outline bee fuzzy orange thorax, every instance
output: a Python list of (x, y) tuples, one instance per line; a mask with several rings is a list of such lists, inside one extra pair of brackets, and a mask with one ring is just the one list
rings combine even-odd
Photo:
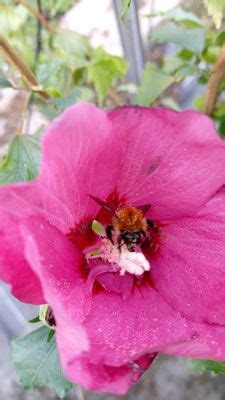
[(127, 205), (121, 207), (117, 210), (112, 222), (115, 229), (116, 228), (120, 232), (124, 231), (135, 232), (142, 231), (146, 231), (147, 229), (147, 222), (143, 215), (142, 211), (134, 206)]

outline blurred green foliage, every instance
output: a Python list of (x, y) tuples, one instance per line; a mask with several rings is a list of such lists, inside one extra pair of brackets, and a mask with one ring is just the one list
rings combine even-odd
[(194, 372), (204, 373), (205, 372), (210, 372), (216, 375), (219, 374), (225, 374), (225, 363), (223, 362), (216, 361), (210, 360), (192, 360), (191, 363), (191, 371)]
[(37, 134), (35, 135), (18, 135), (14, 137), (9, 147), (8, 152), (3, 161), (0, 167), (0, 184), (5, 183), (27, 181), (34, 179), (38, 174), (39, 170), (40, 154), (39, 135)]
[(49, 343), (47, 339), (50, 331), (47, 327), (43, 326), (20, 339), (14, 340), (12, 342), (12, 360), (21, 382), (24, 388), (29, 389), (46, 386), (55, 391), (60, 398), (65, 398), (66, 392), (72, 388), (73, 384), (66, 380), (60, 366), (55, 340), (54, 336)]
[[(150, 46), (159, 47), (159, 57), (146, 62), (140, 87), (133, 87), (131, 92), (125, 78), (128, 65), (124, 58), (109, 54), (101, 47), (93, 48), (88, 37), (83, 36), (76, 32), (60, 28), (60, 18), (70, 9), (74, 2), (70, 0), (45, 1), (41, 0), (41, 11), (43, 15), (53, 32), (49, 33), (40, 23), (34, 15), (22, 5), (15, 4), (14, 0), (0, 0), (0, 30), (6, 37), (32, 69), (41, 85), (50, 95), (52, 99), (47, 103), (35, 94), (32, 99), (42, 113), (49, 118), (56, 116), (63, 109), (63, 105), (68, 106), (77, 101), (89, 101), (97, 103), (101, 107), (108, 105), (115, 105), (114, 101), (110, 96), (110, 88), (124, 88), (120, 94), (124, 100), (146, 106), (161, 104), (170, 104), (179, 109), (179, 98), (176, 94), (178, 90), (182, 91), (182, 82), (188, 78), (194, 79), (199, 87), (205, 88), (213, 65), (225, 40), (225, 31), (221, 30), (217, 32), (213, 29), (211, 21), (206, 18), (207, 8), (203, 17), (189, 10), (179, 6), (164, 13), (152, 14), (147, 17), (152, 18), (160, 15), (162, 21), (150, 32)], [(11, 68), (6, 71), (4, 59), (0, 56), (0, 60), (4, 67), (0, 75), (0, 87), (9, 87), (13, 82), (17, 86), (24, 85)], [(219, 132), (224, 135), (225, 118), (223, 117), (224, 103), (218, 102), (213, 114)], [(123, 21), (129, 16), (131, 0), (121, 0), (121, 17)], [(38, 0), (26, 0), (26, 4), (37, 10)], [(203, 101), (196, 98), (193, 104), (202, 112)], [(210, 0), (206, 4), (210, 9)], [(57, 108), (57, 99), (61, 105)]]
[(216, 28), (218, 29), (220, 28), (223, 14), (223, 10), (225, 9), (225, 4), (224, 0), (206, 0), (206, 3), (208, 10), (209, 15), (211, 15), (214, 21)]
[[(53, 32), (49, 33), (46, 29), (29, 10), (22, 5), (17, 4), (13, 1), (7, 0), (0, 0), (0, 32), (8, 39), (11, 44), (32, 69), (42, 87), (54, 98), (60, 98), (64, 97), (72, 99), (71, 94), (76, 89), (80, 89), (76, 93), (76, 101), (96, 101), (100, 106), (104, 106), (110, 88), (120, 81), (123, 81), (128, 67), (127, 62), (121, 57), (115, 56), (108, 53), (101, 48), (94, 48), (90, 45), (89, 38), (81, 35), (74, 31), (66, 30), (60, 28), (60, 18), (71, 7), (74, 2), (70, 0), (44, 1), (41, 2), (41, 12)], [(1, 87), (8, 87), (10, 80), (16, 81), (16, 86), (22, 85), (15, 73), (11, 68), (7, 70), (4, 58), (0, 54), (0, 62), (4, 67), (0, 73), (0, 83)], [(45, 108), (45, 115), (51, 116), (55, 115), (50, 104), (49, 110), (45, 102), (40, 100), (35, 94), (33, 99), (42, 112)], [(36, 0), (25, 0), (26, 5), (38, 11)]]
[(174, 77), (166, 72), (162, 70), (156, 68), (149, 63), (147, 63), (142, 75), (142, 81), (140, 86), (138, 89), (137, 94), (135, 98), (135, 102), (139, 105), (145, 105), (147, 106), (155, 101), (161, 93), (165, 91), (174, 81)]
[[(202, 112), (204, 102), (203, 95), (198, 93), (204, 92), (213, 67), (219, 54), (221, 47), (225, 41), (225, 32), (222, 27), (218, 32), (214, 29), (211, 19), (207, 17), (207, 9), (205, 8), (204, 15), (198, 15), (191, 11), (179, 6), (164, 13), (151, 14), (146, 17), (150, 18), (161, 17), (161, 22), (151, 32), (149, 38), (152, 51), (156, 48), (158, 56), (151, 61), (151, 64), (147, 63), (143, 72), (141, 84), (137, 91), (135, 99), (140, 105), (153, 105), (169, 103), (172, 107), (179, 108), (179, 101), (182, 94), (183, 81), (189, 79), (195, 80), (196, 96), (193, 102), (193, 106)], [(220, 96), (225, 88), (225, 77), (220, 85), (216, 106), (211, 116), (215, 120), (217, 128), (221, 135), (225, 138), (225, 109), (223, 96)], [(209, 7), (210, 0), (206, 3)]]
[(179, 25), (173, 22), (170, 22), (163, 24), (154, 30), (152, 34), (151, 39), (156, 41), (160, 43), (174, 43), (185, 49), (190, 51), (196, 54), (200, 54), (204, 49), (205, 41), (204, 29), (198, 27), (192, 28), (188, 28), (183, 26), (179, 26)]

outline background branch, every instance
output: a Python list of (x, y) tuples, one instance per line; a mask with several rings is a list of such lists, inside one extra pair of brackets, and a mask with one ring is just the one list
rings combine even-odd
[(30, 90), (36, 92), (42, 97), (45, 99), (49, 99), (50, 95), (45, 91), (42, 88), (39, 84), (35, 76), (29, 67), (23, 60), (20, 56), (13, 48), (5, 38), (0, 33), (0, 50), (11, 65), (12, 65), (19, 70), (23, 78), (26, 82)]
[(222, 81), (225, 76), (225, 43), (221, 48), (221, 49), (216, 62), (211, 72), (206, 89), (205, 96), (204, 108), (203, 111), (206, 115), (211, 116), (213, 112), (219, 93), (220, 86)]
[(16, 4), (20, 4), (21, 5), (25, 8), (37, 18), (39, 19), (39, 20), (44, 26), (48, 32), (52, 34), (56, 32), (56, 30), (50, 26), (48, 22), (42, 13), (38, 10), (30, 6), (25, 2), (22, 0), (14, 0)]
[(22, 110), (20, 117), (18, 128), (18, 134), (21, 135), (23, 134), (23, 129), (25, 118), (27, 111), (27, 107), (28, 109), (31, 93), (30, 91), (28, 94), (27, 93), (24, 99), (24, 102)]
[(111, 98), (115, 104), (116, 106), (120, 106), (124, 104), (124, 102), (122, 98), (120, 96), (113, 87), (109, 88), (108, 93)]
[[(40, 20), (40, 19), (37, 18), (37, 23), (36, 40), (35, 58), (35, 63), (37, 63), (39, 59), (39, 56), (41, 52), (42, 48), (42, 24)], [(42, 15), (42, 7), (41, 0), (37, 0), (37, 4), (38, 10)]]

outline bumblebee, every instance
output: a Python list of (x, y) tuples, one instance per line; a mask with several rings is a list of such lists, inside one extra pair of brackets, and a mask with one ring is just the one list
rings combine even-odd
[(112, 219), (112, 224), (106, 227), (106, 234), (108, 238), (113, 242), (113, 237), (116, 237), (116, 241), (119, 249), (119, 251), (124, 244), (130, 252), (134, 252), (136, 248), (142, 241), (146, 236), (147, 226), (147, 221), (144, 217), (141, 210), (140, 210), (135, 207), (127, 205), (129, 206), (123, 206), (118, 209)]
[(123, 205), (114, 211), (107, 202), (101, 200), (93, 196), (89, 196), (104, 208), (111, 212), (113, 215), (112, 220), (112, 224), (106, 225), (106, 236), (113, 244), (117, 244), (119, 251), (125, 245), (130, 252), (134, 252), (137, 246), (142, 244), (149, 235), (148, 232), (148, 228), (151, 227), (154, 231), (158, 232), (158, 228), (156, 224), (152, 221), (144, 217), (150, 207), (149, 204), (143, 206), (139, 206), (135, 207), (130, 205)]

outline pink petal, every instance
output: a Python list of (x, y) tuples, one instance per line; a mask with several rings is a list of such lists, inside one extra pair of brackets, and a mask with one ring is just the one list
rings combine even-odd
[(13, 286), (12, 287), (12, 294), (22, 301), (27, 303), (38, 304), (42, 304), (45, 302), (41, 286), (39, 280), (28, 264), (24, 257), (24, 244), (18, 228), (18, 225), (12, 218), (1, 215), (1, 223), (0, 232), (1, 240), (0, 263), (0, 279)]
[(64, 235), (56, 228), (52, 226), (41, 217), (32, 217), (23, 222), (21, 230), (25, 241), (25, 253), (28, 261), (41, 281), (46, 300), (52, 307), (57, 326), (57, 340), (61, 359), (66, 373), (71, 376), (71, 365), (79, 358), (84, 356), (93, 363), (106, 365), (114, 367), (119, 367), (136, 360), (140, 357), (149, 352), (149, 348), (163, 342), (167, 342), (170, 337), (184, 341), (190, 334), (185, 321), (164, 302), (153, 289), (149, 287), (138, 289), (124, 300), (121, 295), (109, 293), (103, 289), (91, 298), (88, 294), (88, 286), (80, 274), (81, 255)]
[(160, 352), (166, 354), (172, 354), (195, 358), (206, 358), (225, 361), (225, 344), (224, 340), (225, 330), (225, 326), (212, 325), (205, 323), (196, 323), (182, 317), (180, 313), (173, 310), (153, 288), (146, 286), (141, 286), (133, 291), (133, 294), (124, 300), (119, 296), (114, 294), (100, 293), (93, 298), (93, 303), (90, 313), (86, 318), (84, 325), (89, 336), (90, 346), (89, 357), (96, 363), (101, 363), (110, 364), (116, 366), (127, 363), (138, 358), (142, 355)]
[(155, 287), (164, 298), (173, 308), (192, 320), (202, 322), (225, 324), (225, 251), (225, 189), (221, 189), (195, 216), (180, 219), (180, 220), (168, 222), (168, 225), (162, 228), (162, 233), (161, 242), (158, 255), (151, 260), (152, 269), (151, 271), (152, 277)]
[(12, 286), (12, 293), (21, 301), (34, 304), (42, 304), (45, 302), (40, 282), (36, 275), (32, 270), (24, 257), (24, 244), (19, 229), (19, 220), (35, 213), (39, 208), (39, 198), (38, 193), (33, 184), (12, 184), (0, 188), (0, 227), (1, 241), (0, 264), (0, 278)]
[[(63, 220), (59, 219), (54, 213), (54, 199), (52, 199), (51, 193), (46, 193), (46, 188), (41, 188), (35, 181), (30, 183), (19, 183), (6, 185), (0, 187), (0, 223), (1, 241), (0, 264), (0, 279), (1, 279), (12, 286), (12, 293), (20, 300), (28, 303), (37, 304), (41, 304), (45, 303), (43, 293), (39, 279), (30, 267), (24, 256), (24, 245), (19, 228), (20, 221), (36, 214), (42, 214), (50, 221), (59, 225), (62, 225)], [(48, 196), (48, 200), (52, 205), (52, 209), (46, 210), (45, 206), (46, 196)], [(61, 216), (65, 215), (61, 212)]]
[(169, 109), (163, 108), (124, 107), (108, 112), (108, 115), (113, 124), (113, 128), (119, 135), (125, 150), (123, 158), (123, 164), (118, 185), (119, 193), (126, 195), (129, 202), (137, 205), (151, 203), (150, 215), (156, 219), (164, 219), (186, 215), (190, 215), (206, 202), (225, 182), (225, 145), (216, 133), (212, 123), (209, 118), (195, 111), (176, 112)]
[(90, 260), (89, 263), (90, 268), (90, 272), (88, 276), (87, 283), (89, 290), (93, 291), (94, 283), (99, 282), (102, 287), (107, 291), (121, 295), (124, 300), (132, 293), (133, 285), (134, 278), (132, 274), (127, 273), (122, 277), (119, 272), (121, 267), (105, 262), (104, 263), (98, 259), (95, 260)]
[(181, 343), (190, 341), (193, 331), (185, 319), (180, 316), (177, 312), (173, 311), (154, 289), (147, 285), (134, 288), (132, 295), (123, 300), (121, 296), (112, 293), (102, 292), (93, 297), (91, 310), (85, 321), (84, 325), (88, 334), (91, 346), (89, 356), (95, 363), (100, 363), (110, 364), (116, 366), (130, 362), (147, 353), (157, 352), (158, 346), (165, 345), (169, 343)]
[[(87, 285), (90, 293), (92, 293), (93, 289), (96, 279), (100, 279), (99, 278), (102, 274), (104, 275), (108, 275), (109, 272), (111, 276), (111, 273), (116, 271), (115, 267), (111, 264), (104, 264), (101, 262), (96, 265), (93, 266), (90, 270), (87, 280)], [(95, 262), (94, 264), (96, 264)]]
[(82, 358), (75, 358), (69, 366), (67, 375), (69, 379), (93, 391), (106, 392), (118, 395), (125, 394), (134, 383), (140, 378), (144, 371), (148, 368), (155, 358), (155, 354), (147, 356), (143, 356), (131, 363), (117, 367), (103, 364), (96, 364), (84, 357)]
[(192, 328), (192, 337), (190, 341), (173, 343), (174, 342), (163, 344), (157, 346), (157, 351), (162, 353), (200, 359), (208, 359), (220, 361), (225, 361), (225, 343), (224, 345), (225, 325), (208, 324), (192, 323), (187, 320), (187, 322)]
[[(73, 350), (73, 354), (80, 355), (83, 351), (88, 349), (89, 345), (86, 333), (81, 324), (89, 310), (91, 302), (91, 298), (88, 294), (80, 269), (82, 261), (82, 256), (67, 238), (56, 228), (51, 225), (42, 217), (35, 217), (28, 219), (21, 224), (21, 230), (25, 243), (25, 254), (28, 261), (35, 272), (41, 281), (46, 300), (52, 307), (57, 326), (59, 347), (63, 349), (64, 356), (68, 356)], [(71, 335), (71, 327), (73, 327), (73, 331)]]
[(104, 287), (106, 291), (114, 293), (121, 295), (124, 300), (130, 295), (132, 294), (133, 287), (133, 283), (134, 279), (133, 275), (128, 273), (123, 276), (121, 276), (118, 272), (114, 274), (112, 273), (106, 273), (101, 275), (97, 278), (99, 283)]
[[(91, 195), (104, 199), (112, 192), (116, 185), (116, 181), (119, 173), (119, 167), (121, 159), (121, 150), (117, 139), (116, 132), (113, 132), (111, 124), (104, 111), (97, 109), (94, 105), (81, 103), (71, 107), (53, 122), (48, 129), (43, 141), (43, 149), (42, 172), (39, 181), (41, 187), (46, 191), (45, 204), (45, 208), (52, 213), (62, 221), (56, 225), (65, 232), (74, 226), (74, 223), (78, 223), (84, 215), (95, 216), (100, 206), (88, 196)], [(47, 196), (49, 191), (52, 197)]]
[[(119, 156), (120, 152), (115, 136), (111, 134), (111, 124), (107, 119), (105, 113), (90, 105), (81, 104), (70, 108), (51, 125), (44, 139), (44, 152), (42, 164), (42, 175), (34, 182), (27, 184), (12, 184), (0, 188), (0, 208), (1, 212), (0, 229), (5, 231), (6, 227), (3, 222), (3, 217), (12, 216), (14, 224), (13, 226), (10, 218), (10, 235), (14, 235), (16, 240), (19, 244), (15, 250), (10, 251), (10, 243), (5, 244), (8, 262), (2, 255), (0, 277), (13, 286), (13, 293), (23, 301), (36, 303), (43, 302), (43, 297), (40, 285), (23, 256), (23, 247), (17, 225), (19, 220), (31, 215), (43, 215), (49, 222), (65, 232), (69, 231), (85, 214), (92, 215), (99, 207), (97, 203), (90, 199), (89, 194), (97, 194), (105, 198), (115, 187), (114, 179), (118, 172)], [(29, 290), (32, 286), (36, 290)]]
[[(53, 309), (57, 325), (57, 340), (62, 364), (66, 374), (70, 378), (93, 390), (106, 390), (113, 393), (124, 393), (138, 378), (145, 367), (135, 370), (135, 366), (147, 354), (151, 354), (160, 351), (164, 353), (206, 358), (225, 359), (224, 327), (191, 322), (182, 317), (179, 312), (174, 311), (152, 287), (146, 283), (136, 287), (131, 294), (124, 300), (122, 296), (102, 290), (92, 296), (88, 296), (88, 288), (80, 273), (80, 266), (81, 256), (67, 238), (59, 231), (41, 218), (34, 217), (25, 221), (22, 227), (22, 232), (25, 239), (25, 246), (26, 256), (32, 267), (38, 275), (42, 283), (46, 299)], [(102, 373), (106, 379), (103, 384)]]

